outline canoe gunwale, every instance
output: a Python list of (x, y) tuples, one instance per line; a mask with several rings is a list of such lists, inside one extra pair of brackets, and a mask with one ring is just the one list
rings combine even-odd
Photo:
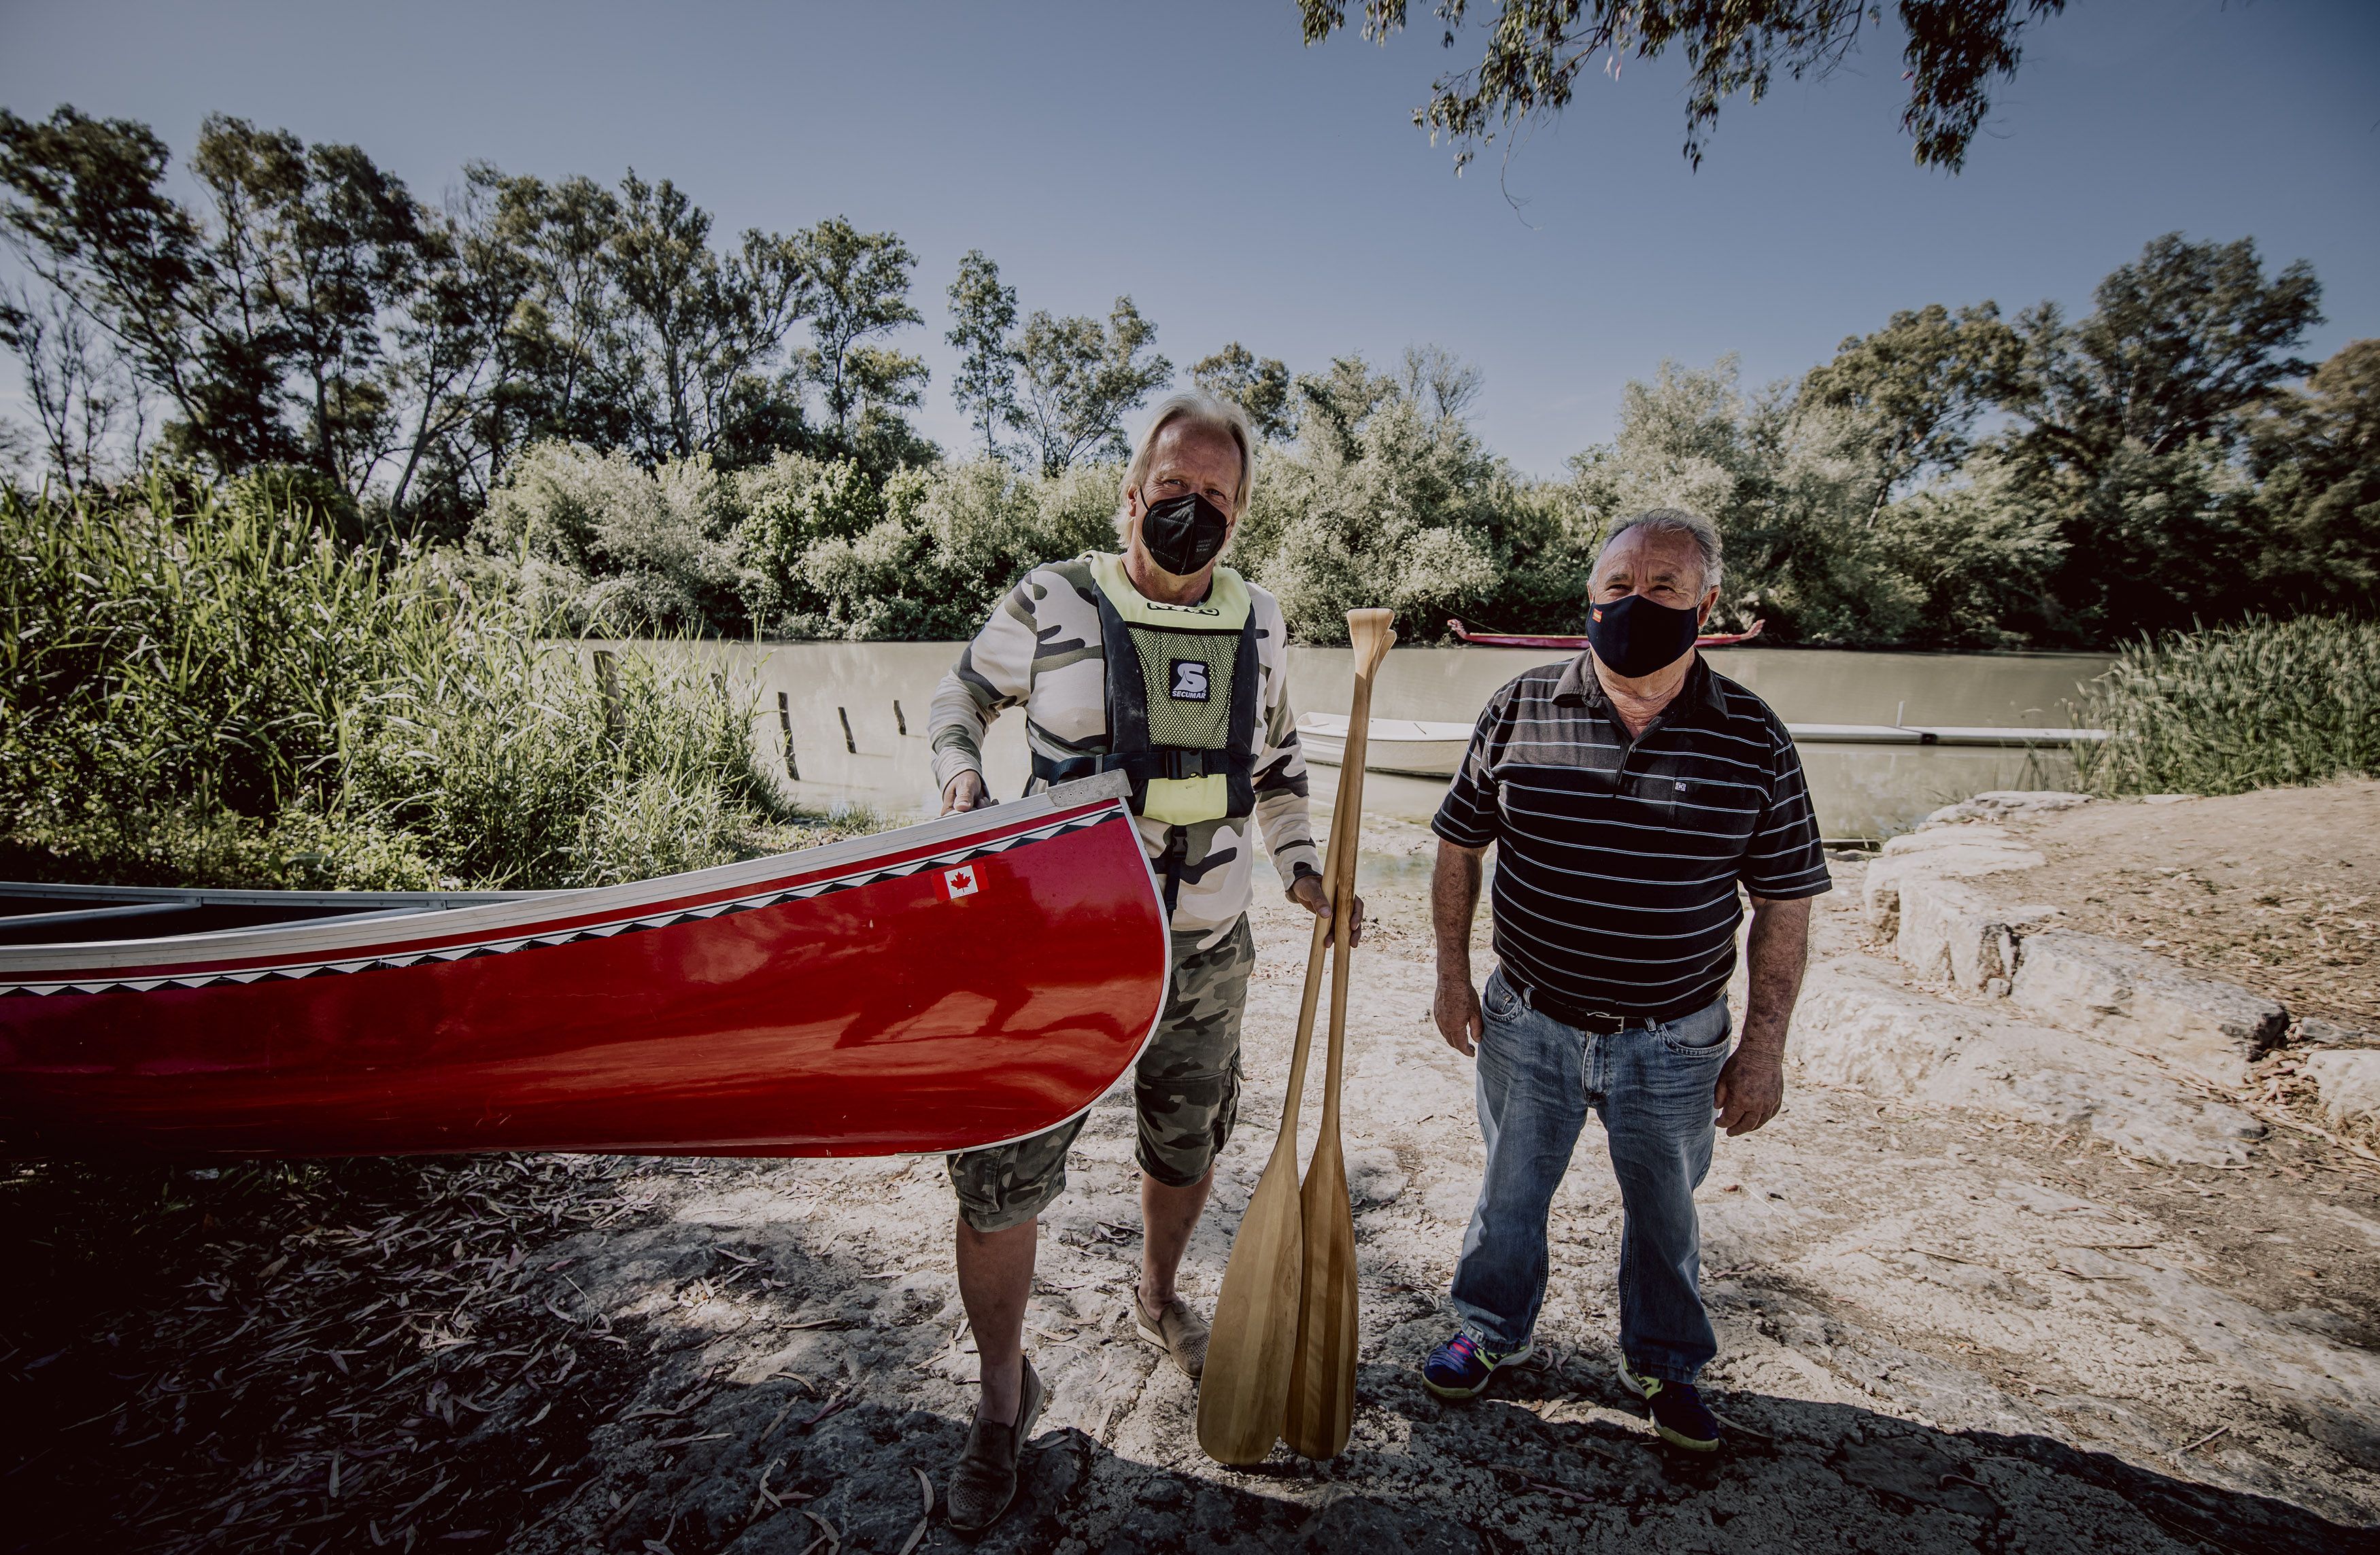
[[(1121, 810), (1127, 780), (1112, 771), (1064, 784), (1024, 798), (811, 849), (613, 886), (509, 895), (436, 912), (407, 908), (182, 936), (0, 946), (0, 996), (225, 979), (358, 970), (557, 943), (720, 915), (800, 894), (822, 894), (892, 874), (914, 873), (954, 853), (1001, 851), (1040, 833), (1103, 820)], [(338, 893), (290, 893), (337, 900)], [(395, 898), (416, 893), (355, 893)], [(274, 893), (247, 893), (268, 901)]]
[(243, 889), (202, 887), (144, 887), (35, 882), (0, 881), (0, 898), (38, 899), (104, 905), (187, 904), (196, 905), (321, 907), (415, 906), (450, 908), (550, 897), (566, 893), (552, 891), (495, 891), (370, 892)]
[[(12, 960), (131, 953), (207, 962), (177, 976), (149, 964), (0, 981), (0, 1157), (277, 1158), (552, 1149), (676, 1156), (897, 1156), (994, 1147), (1064, 1126), (1129, 1080), (1166, 1015), (1173, 944), (1160, 885), (1118, 773), (849, 843), (650, 881), (382, 919), (374, 949), (327, 961), (322, 943), (367, 932), (340, 920), (155, 940), (20, 947)], [(1080, 943), (1039, 934), (1023, 953), (998, 949), (1000, 931), (1023, 913), (1085, 930)], [(221, 946), (237, 942), (312, 952), (226, 967)], [(339, 973), (407, 968), (402, 978), (349, 981)]]

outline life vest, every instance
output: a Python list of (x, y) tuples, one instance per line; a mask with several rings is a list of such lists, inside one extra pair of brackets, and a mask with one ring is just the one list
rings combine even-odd
[(1034, 776), (1051, 783), (1102, 771), (1123, 771), (1131, 782), (1130, 806), (1137, 815), (1178, 829), (1203, 820), (1244, 818), (1253, 813), (1259, 672), (1251, 598), (1243, 577), (1228, 566), (1217, 566), (1207, 599), (1187, 606), (1148, 601), (1133, 589), (1120, 554), (1101, 553), (1093, 557), (1104, 659), (1108, 752), (1058, 762), (1036, 756)]

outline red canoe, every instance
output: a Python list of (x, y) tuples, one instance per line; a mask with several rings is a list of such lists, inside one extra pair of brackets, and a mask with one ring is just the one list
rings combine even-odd
[[(1578, 651), (1586, 649), (1588, 640), (1584, 635), (1542, 635), (1478, 633), (1467, 630), (1459, 619), (1450, 619), (1448, 625), (1459, 640), (1469, 645), (1557, 650)], [(1760, 636), (1766, 620), (1756, 620), (1750, 628), (1741, 633), (1706, 635), (1697, 638), (1696, 646), (1703, 648), (1723, 647), (1747, 642)]]
[[(1160, 1014), (1169, 968), (1165, 913), (1115, 773), (1014, 803), (794, 854), (613, 887), (537, 893), (370, 894), (188, 892), (0, 885), (0, 1155), (190, 1154), (310, 1156), (542, 1149), (716, 1155), (868, 1155), (966, 1148), (1031, 1136), (1081, 1112), (1131, 1068)], [(74, 934), (144, 932), (161, 937), (47, 943)]]

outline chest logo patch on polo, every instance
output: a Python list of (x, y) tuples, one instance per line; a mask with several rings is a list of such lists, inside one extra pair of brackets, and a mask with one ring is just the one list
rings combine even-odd
[(1210, 699), (1209, 669), (1207, 663), (1199, 660), (1173, 659), (1170, 662), (1171, 685), (1169, 694), (1173, 700), (1206, 702)]

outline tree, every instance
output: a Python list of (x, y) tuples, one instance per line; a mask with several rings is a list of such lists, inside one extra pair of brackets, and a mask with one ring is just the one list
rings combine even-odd
[(205, 422), (191, 342), (202, 314), (203, 237), (194, 218), (163, 188), (171, 152), (148, 127), (128, 120), (100, 120), (62, 105), (45, 121), (34, 124), (0, 107), (0, 183), (9, 193), (0, 208), (0, 232), (33, 274), (111, 340), (129, 371), (159, 392), (188, 428), (202, 430)]
[(803, 250), (815, 298), (811, 324), (814, 346), (802, 353), (803, 371), (820, 390), (836, 443), (848, 447), (854, 439), (856, 419), (864, 413), (918, 405), (929, 372), (922, 359), (869, 343), (921, 318), (907, 298), (915, 256), (898, 237), (891, 233), (862, 234), (840, 215), (821, 222), (803, 235)]
[[(460, 541), (503, 466), (515, 407), (521, 396), (522, 341), (515, 327), (538, 278), (522, 243), (518, 184), (485, 164), (472, 164), (452, 208), (422, 230), (415, 289), (395, 328), (399, 399), (412, 407), (405, 452), (388, 503), (393, 519), (438, 540)], [(428, 489), (417, 504), (417, 479)]]
[(127, 395), (93, 325), (55, 293), (39, 298), (21, 289), (14, 298), (0, 298), (0, 341), (18, 356), (47, 465), (69, 492), (99, 480), (120, 413), (128, 410), (139, 416), (138, 390)]
[(965, 255), (948, 293), (953, 323), (945, 339), (961, 354), (961, 363), (951, 387), (952, 398), (983, 439), (986, 457), (1000, 456), (999, 429), (1019, 425), (1021, 415), (1015, 394), (1016, 357), (1009, 336), (1016, 322), (1016, 291), (1002, 284), (997, 265), (977, 249)]
[(2314, 371), (2302, 391), (2274, 395), (2249, 429), (2251, 467), (2263, 481), (2260, 496), (2273, 531), (2258, 583), (2279, 597), (2272, 602), (2294, 609), (2370, 611), (2380, 593), (2380, 339), (2352, 341)]
[(1812, 370), (1803, 380), (1802, 394), (1812, 405), (1847, 410), (1856, 418), (1876, 468), (1867, 522), (1872, 524), (1896, 492), (1924, 474), (1945, 474), (1963, 465), (1972, 449), (1969, 434), (1980, 414), (2009, 391), (2022, 361), (2022, 343), (1990, 301), (1952, 313), (1937, 303), (1915, 311), (1896, 311), (1884, 330), (1844, 339), (1832, 361)]
[(2091, 462), (2128, 441), (2160, 456), (2202, 439), (2236, 441), (2247, 417), (2285, 381), (2307, 373), (2312, 364), (2289, 354), (2322, 319), (2319, 285), (2308, 261), (2297, 261), (2267, 281), (2252, 237), (2227, 244), (2191, 242), (2174, 232), (2150, 241), (2138, 260), (2111, 272), (2094, 291), (2094, 312), (2070, 329), (2055, 303), (2043, 303), (2020, 317), (2029, 358), (2008, 403), (2032, 423), (2031, 442), (2043, 457)]
[(1105, 327), (1090, 317), (1058, 318), (1038, 310), (1028, 318), (1016, 344), (1022, 427), (1038, 454), (1044, 476), (1055, 476), (1085, 457), (1121, 457), (1125, 452), (1123, 418), (1172, 379), (1172, 364), (1155, 350), (1156, 327), (1142, 317), (1128, 296), (1117, 297)]
[(1465, 419), (1481, 389), (1482, 378), (1478, 369), (1439, 346), (1409, 346), (1402, 356), (1398, 385), (1435, 422)]
[[(1692, 67), (1684, 152), (1697, 167), (1723, 100), (1739, 91), (1758, 103), (1779, 69), (1793, 79), (1828, 75), (1856, 51), (1863, 30), (1882, 25), (1882, 6), (1870, 0), (1499, 0), (1480, 65), (1439, 77), (1412, 121), (1455, 145), (1458, 171), (1487, 143), (1533, 119), (1557, 117), (1572, 99), (1577, 75), (1599, 57), (1616, 79), (1623, 55), (1651, 61), (1677, 44)], [(2025, 26), (2063, 11), (2066, 0), (1897, 0), (1910, 96), (1900, 122), (1914, 140), (1917, 164), (1959, 169), (1989, 106), (1994, 81), (2014, 79)], [(1305, 42), (1311, 47), (1345, 25), (1347, 0), (1300, 0)], [(1364, 0), (1362, 33), (1379, 43), (1405, 25), (1407, 0)], [(1441, 46), (1451, 48), (1469, 11), (1468, 0), (1438, 0), (1433, 10), (1444, 24)]]
[(1292, 375), (1279, 359), (1257, 358), (1236, 340), (1193, 366), (1193, 379), (1199, 388), (1239, 405), (1248, 415), (1259, 435), (1269, 441), (1286, 441), (1295, 434), (1291, 401)]
[(713, 452), (735, 435), (736, 421), (759, 414), (771, 395), (764, 371), (790, 330), (817, 303), (819, 289), (802, 240), (747, 229), (738, 249), (722, 255), (709, 244), (711, 218), (667, 180), (649, 186), (631, 170), (621, 185), (617, 225), (605, 246), (605, 272), (618, 301), (613, 327), (639, 365), (635, 408), (647, 463)]
[[(222, 423), (246, 427), (242, 464), (285, 459), (310, 464), (351, 494), (358, 494), (388, 450), (392, 407), (382, 347), (382, 317), (408, 289), (422, 238), (420, 213), (404, 185), (352, 145), (306, 145), (287, 131), (261, 132), (246, 121), (212, 115), (203, 123), (191, 169), (212, 197), (218, 221), (214, 264), (219, 316), (205, 350), (224, 392)], [(293, 448), (282, 421), (284, 399), (299, 414)]]
[(633, 370), (616, 322), (609, 259), (613, 239), (624, 221), (617, 198), (590, 179), (574, 176), (550, 187), (532, 177), (504, 179), (498, 187), (500, 229), (524, 252), (534, 279), (515, 330), (521, 350), (523, 381), (515, 398), (522, 438), (559, 437), (608, 447), (629, 440)]
[[(1535, 559), (1520, 538), (1543, 514), (1501, 460), (1488, 453), (1460, 415), (1441, 415), (1394, 374), (1376, 373), (1360, 357), (1335, 359), (1327, 372), (1295, 379), (1300, 432), (1296, 448), (1267, 461), (1258, 500), (1234, 535), (1234, 562), (1277, 593), (1293, 633), (1308, 642), (1344, 641), (1346, 610), (1375, 603), (1397, 610), (1402, 633), (1437, 635), (1446, 614), (1530, 578)], [(1469, 373), (1448, 358), (1458, 380)]]
[(2304, 261), (2266, 277), (2252, 240), (2194, 244), (2170, 233), (2098, 284), (2093, 314), (2070, 326), (2056, 305), (2044, 303), (2019, 316), (2026, 359), (2003, 404), (2019, 424), (2003, 438), (2017, 496), (2054, 516), (2064, 553), (2033, 612), (2032, 628), (2057, 640), (2087, 644), (2218, 618), (2244, 607), (2265, 537), (2234, 459), (2253, 415), (2310, 365), (2288, 354), (2320, 320), (2320, 286)]

